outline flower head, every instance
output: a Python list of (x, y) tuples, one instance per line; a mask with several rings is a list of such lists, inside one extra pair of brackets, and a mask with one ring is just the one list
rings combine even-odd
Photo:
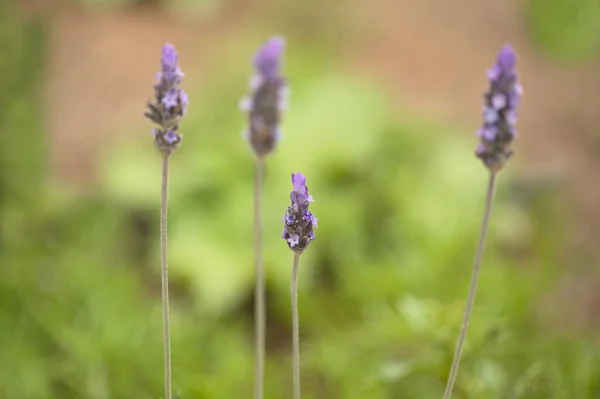
[(483, 126), (476, 132), (481, 141), (475, 152), (476, 156), (480, 158), (489, 169), (495, 172), (503, 168), (513, 153), (510, 147), (516, 135), (515, 125), (517, 120), (516, 108), (520, 101), (522, 89), (518, 82), (517, 75), (515, 71), (516, 61), (516, 54), (510, 45), (505, 45), (498, 54), (495, 65), (488, 71), (487, 75), (490, 82), (490, 89), (484, 94), (485, 102), (483, 110)]
[(259, 49), (254, 58), (255, 75), (250, 79), (250, 93), (242, 99), (240, 106), (248, 115), (249, 128), (244, 133), (257, 157), (262, 157), (270, 153), (275, 147), (281, 135), (279, 128), (281, 113), (287, 106), (288, 89), (280, 70), (283, 53), (285, 49), (285, 41), (282, 37), (276, 36), (269, 40)]
[(317, 219), (312, 212), (308, 209), (311, 202), (313, 202), (312, 198), (309, 194), (306, 184), (306, 177), (300, 173), (293, 173), (291, 177), (293, 190), (290, 194), (291, 204), (287, 209), (282, 220), (284, 226), (282, 238), (285, 239), (291, 249), (296, 252), (301, 253), (309, 246), (310, 242), (315, 240), (314, 230), (317, 226)]
[(152, 131), (155, 143), (160, 152), (166, 155), (170, 155), (174, 149), (178, 147), (182, 140), (182, 135), (178, 132), (180, 120), (185, 113), (188, 102), (188, 98), (185, 92), (179, 86), (184, 75), (178, 67), (178, 55), (174, 46), (167, 43), (162, 47), (161, 66), (161, 72), (157, 73), (157, 83), (154, 85), (155, 95), (153, 100), (147, 103), (148, 110), (145, 115), (160, 127)]

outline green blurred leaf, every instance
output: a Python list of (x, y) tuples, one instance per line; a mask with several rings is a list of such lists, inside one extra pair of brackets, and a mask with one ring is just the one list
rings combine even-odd
[(581, 61), (597, 56), (600, 49), (600, 0), (580, 0), (576, 1), (566, 0), (529, 0), (527, 7), (526, 16), (529, 29), (534, 40), (544, 51), (555, 58), (568, 60)]

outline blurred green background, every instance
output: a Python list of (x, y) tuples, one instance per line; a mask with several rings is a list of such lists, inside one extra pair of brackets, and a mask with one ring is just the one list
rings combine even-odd
[(289, 398), (291, 378), (289, 285), (292, 255), (279, 236), (293, 170), (306, 173), (319, 223), (316, 241), (302, 259), (300, 278), (300, 310), (304, 398), (423, 399), (441, 398), (461, 318), (482, 211), (487, 173), (473, 154), (486, 71), (505, 40), (516, 44), (526, 95), (516, 157), (501, 178), (474, 315), (454, 398), (592, 399), (600, 397), (597, 243), (599, 229), (597, 179), (600, 156), (597, 82), (600, 15), (599, 1), (535, 0), (528, 2), (463, 1), (452, 4), (350, 0), (336, 4), (314, 0), (300, 1), (183, 0), (169, 1), (90, 0), (0, 3), (0, 397), (10, 399), (158, 399), (162, 393), (162, 344), (158, 234), (160, 159), (150, 140), (150, 123), (142, 117), (164, 41), (178, 46), (191, 106), (182, 126), (185, 142), (172, 159), (169, 230), (171, 277), (174, 387), (183, 398), (251, 398), (253, 373), (252, 155), (241, 137), (245, 117), (235, 107), (246, 90), (254, 50), (273, 32), (289, 38), (284, 69), (292, 88), (291, 109), (286, 113), (281, 144), (267, 164), (265, 203), (265, 258), (268, 282), (268, 331), (267, 398)]

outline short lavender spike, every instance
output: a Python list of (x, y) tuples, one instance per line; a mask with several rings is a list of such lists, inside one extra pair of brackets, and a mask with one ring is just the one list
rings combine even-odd
[(250, 79), (250, 93), (242, 99), (240, 106), (242, 110), (248, 113), (249, 125), (246, 135), (255, 154), (261, 158), (273, 151), (280, 137), (279, 127), (281, 119), (281, 113), (287, 106), (288, 89), (285, 80), (281, 74), (282, 57), (286, 46), (285, 39), (279, 36), (275, 36), (268, 40), (258, 51), (254, 58), (255, 75)]
[(517, 75), (515, 71), (516, 61), (516, 55), (511, 45), (505, 45), (499, 52), (496, 63), (487, 73), (490, 83), (490, 90), (484, 94), (485, 102), (483, 113), (484, 123), (477, 133), (480, 141), (475, 153), (492, 172), (497, 172), (503, 168), (514, 152), (510, 148), (516, 134), (515, 124), (517, 120), (517, 114), (516, 109), (522, 94), (522, 89), (518, 82)]
[(178, 131), (181, 118), (185, 114), (188, 103), (188, 98), (185, 92), (179, 86), (184, 75), (178, 66), (178, 55), (174, 46), (168, 43), (162, 47), (161, 66), (161, 71), (156, 75), (158, 82), (154, 85), (155, 95), (154, 100), (147, 103), (148, 110), (144, 115), (161, 127), (152, 131), (155, 143), (160, 152), (166, 155), (170, 155), (174, 149), (180, 145), (183, 137)]
[(293, 186), (293, 190), (290, 194), (291, 204), (287, 209), (282, 220), (284, 227), (282, 238), (285, 239), (290, 249), (298, 253), (302, 253), (309, 246), (310, 242), (315, 240), (314, 230), (317, 226), (317, 219), (312, 212), (308, 209), (310, 204), (313, 200), (309, 193), (306, 184), (306, 177), (300, 173), (293, 174), (291, 179)]

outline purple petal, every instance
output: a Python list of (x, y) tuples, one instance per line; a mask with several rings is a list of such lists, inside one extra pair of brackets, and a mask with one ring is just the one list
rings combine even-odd
[(482, 128), (481, 137), (488, 141), (494, 141), (498, 133), (498, 128), (495, 126), (490, 126)]
[(186, 108), (189, 103), (189, 98), (186, 92), (182, 89), (180, 89), (179, 92), (179, 101), (181, 105), (184, 110), (184, 113)]
[(498, 112), (494, 108), (488, 107), (484, 107), (484, 111), (483, 115), (484, 117), (484, 121), (487, 123), (495, 123), (498, 119)]
[(501, 93), (497, 93), (493, 95), (491, 99), (491, 103), (494, 109), (498, 110), (503, 108), (507, 105), (507, 100), (505, 95)]
[(277, 142), (281, 139), (282, 135), (281, 131), (278, 127), (276, 130), (275, 128), (274, 137), (275, 141)]
[(493, 81), (497, 80), (501, 72), (497, 66), (495, 66), (493, 67), (487, 71), (487, 75), (488, 79)]
[(517, 95), (521, 96), (524, 93), (522, 85), (518, 83), (516, 83), (514, 89)]
[(507, 122), (512, 125), (516, 124), (517, 120), (518, 122), (518, 117), (517, 113), (513, 108), (506, 113)]
[(293, 224), (294, 220), (294, 216), (290, 214), (287, 216), (286, 223), (289, 224)]
[(172, 89), (165, 93), (165, 94), (162, 100), (162, 103), (168, 108), (172, 108), (177, 106), (179, 101), (179, 97), (177, 91), (173, 89)]
[(263, 83), (263, 79), (260, 74), (256, 74), (252, 75), (249, 81), (249, 86), (250, 90), (254, 91), (255, 90)]
[(240, 100), (239, 105), (239, 107), (241, 111), (245, 112), (249, 112), (251, 108), (251, 100), (249, 96), (245, 96)]
[(288, 243), (289, 241), (290, 247), (294, 247), (295, 245), (299, 244), (299, 236), (295, 234), (293, 234), (287, 239)]
[(165, 136), (165, 141), (170, 144), (174, 144), (176, 142), (180, 139), (180, 136), (176, 133), (173, 131), (169, 131)]

